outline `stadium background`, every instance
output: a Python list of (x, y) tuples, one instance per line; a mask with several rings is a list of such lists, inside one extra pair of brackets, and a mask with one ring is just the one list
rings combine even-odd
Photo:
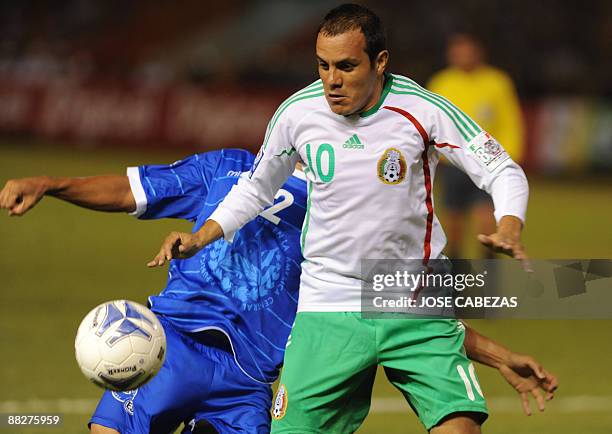
[[(317, 78), (313, 55), (314, 31), (323, 13), (338, 1), (169, 1), (24, 0), (0, 2), (0, 184), (9, 178), (33, 175), (86, 175), (123, 172), (127, 165), (170, 162), (190, 153), (225, 146), (257, 148), (269, 116), (284, 97)], [(484, 40), (491, 63), (508, 71), (516, 81), (528, 129), (528, 151), (525, 165), (532, 187), (525, 243), (533, 258), (612, 258), (612, 78), (612, 3), (604, 1), (432, 1), (424, 2), (379, 1), (369, 3), (385, 20), (391, 52), (391, 70), (408, 75), (422, 83), (444, 64), (445, 37), (457, 30), (469, 30)], [(73, 339), (79, 320), (95, 304), (115, 297), (142, 301), (162, 288), (166, 270), (148, 270), (143, 264), (153, 256), (167, 231), (190, 226), (170, 221), (141, 223), (128, 217), (92, 213), (52, 200), (46, 200), (22, 220), (0, 216), (0, 412), (59, 412), (65, 415), (65, 426), (57, 430), (1, 428), (0, 433), (81, 432), (100, 392), (80, 375), (73, 356)], [(560, 377), (561, 389), (544, 414), (523, 417), (517, 396), (494, 371), (481, 367), (478, 371), (492, 414), (485, 427), (487, 433), (612, 433), (611, 321), (552, 321), (474, 321), (480, 330), (519, 351), (533, 354)], [(371, 414), (359, 432), (363, 434), (390, 434), (423, 431), (400, 396), (379, 374)], [(468, 256), (476, 251), (474, 242), (468, 249)]]

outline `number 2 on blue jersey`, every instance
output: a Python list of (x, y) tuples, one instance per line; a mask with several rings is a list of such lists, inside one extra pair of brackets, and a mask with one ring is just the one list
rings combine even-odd
[(280, 189), (275, 196), (275, 200), (281, 197), (284, 199), (279, 202), (266, 209), (260, 213), (260, 216), (268, 220), (278, 226), (281, 220), (276, 214), (285, 209), (293, 204), (294, 200), (293, 194), (288, 191), (284, 189)]

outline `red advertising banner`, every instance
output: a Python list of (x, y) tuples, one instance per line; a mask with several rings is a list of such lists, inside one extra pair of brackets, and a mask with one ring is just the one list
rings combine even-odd
[[(125, 146), (167, 146), (201, 149), (224, 147), (241, 147), (256, 151), (261, 143), (268, 121), (278, 106), (291, 91), (263, 89), (216, 88), (183, 84), (178, 84), (159, 87), (139, 87), (122, 84), (91, 84), (83, 85), (66, 81), (53, 81), (33, 83), (0, 77), (0, 133), (17, 133), (57, 140), (66, 140), (87, 143), (113, 143)], [(612, 169), (612, 103), (586, 98), (548, 98), (523, 105), (527, 129), (527, 150), (524, 165), (528, 170), (536, 170), (544, 173), (579, 172), (595, 167), (604, 170)]]
[(0, 80), (0, 132), (32, 134), (50, 139), (64, 139), (78, 141), (158, 146), (168, 145), (192, 148), (239, 146), (256, 150), (262, 140), (268, 120), (282, 100), (284, 92), (276, 90), (267, 92), (238, 89), (214, 89), (185, 85), (178, 85), (152, 89), (103, 85), (92, 85), (82, 86), (61, 82), (30, 85), (16, 81)]

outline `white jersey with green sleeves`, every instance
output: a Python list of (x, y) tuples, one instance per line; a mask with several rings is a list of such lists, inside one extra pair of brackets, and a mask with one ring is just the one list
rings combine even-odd
[(508, 214), (525, 220), (528, 194), (528, 186), (523, 170), (510, 159), (502, 146), (448, 100), (424, 89), (407, 77), (388, 74), (379, 103), (367, 112), (356, 115), (344, 116), (333, 113), (325, 100), (322, 82), (318, 81), (296, 93), (281, 104), (269, 123), (263, 143), (252, 171), (244, 175), (211, 217), (220, 224), (229, 242), (236, 230), (259, 214), (263, 208), (272, 203), (276, 192), (292, 172), (297, 161), (304, 163), (309, 195), (301, 239), (304, 258), (298, 311), (360, 311), (361, 259), (422, 259), (426, 262), (440, 257), (446, 242), (445, 234), (434, 212), (432, 189), (435, 171), (440, 154), (468, 174), (475, 184), (492, 195), (496, 220)]

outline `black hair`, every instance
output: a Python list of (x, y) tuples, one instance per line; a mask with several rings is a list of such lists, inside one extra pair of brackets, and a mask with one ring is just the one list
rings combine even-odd
[(366, 43), (365, 50), (371, 62), (374, 62), (378, 54), (382, 51), (386, 49), (386, 37), (382, 22), (376, 14), (367, 8), (363, 6), (355, 4), (342, 4), (327, 13), (319, 27), (317, 34), (321, 33), (330, 36), (334, 36), (342, 34), (352, 30), (358, 29), (364, 34)]

